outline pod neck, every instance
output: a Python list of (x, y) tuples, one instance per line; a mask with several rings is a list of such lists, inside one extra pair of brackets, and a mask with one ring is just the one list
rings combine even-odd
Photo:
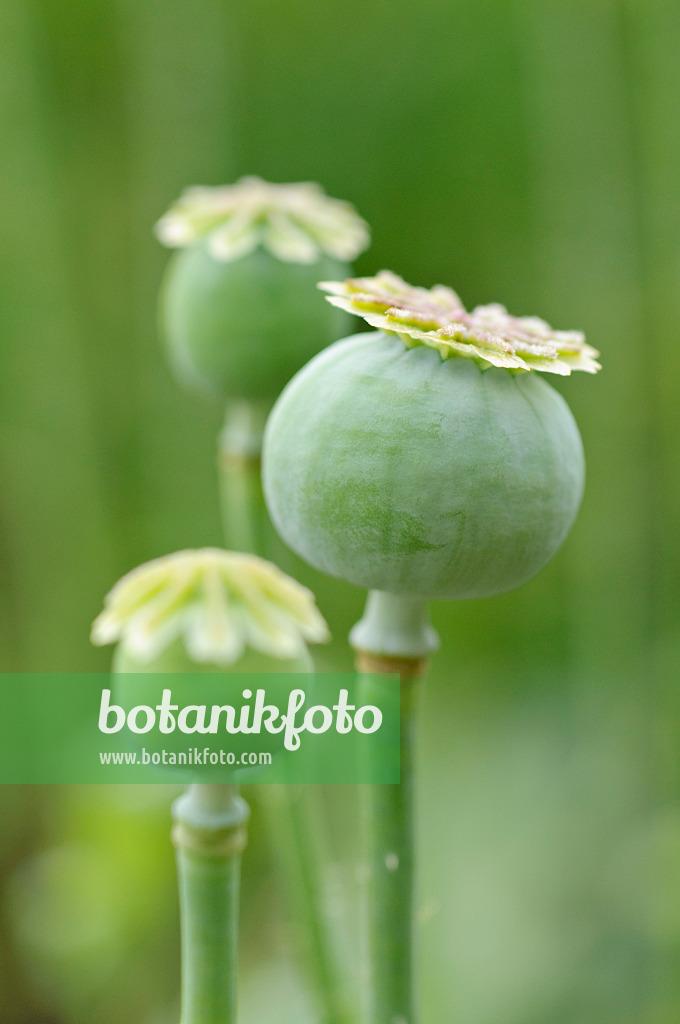
[(252, 402), (245, 400), (232, 400), (227, 405), (224, 423), (219, 439), (219, 449), (223, 458), (239, 460), (252, 460), (259, 463), (262, 446), (262, 441), (270, 404), (262, 402)]
[(370, 591), (363, 616), (350, 632), (350, 642), (360, 656), (366, 654), (387, 661), (412, 660), (422, 662), (439, 646), (439, 639), (429, 620), (428, 605), (424, 599), (378, 591)]

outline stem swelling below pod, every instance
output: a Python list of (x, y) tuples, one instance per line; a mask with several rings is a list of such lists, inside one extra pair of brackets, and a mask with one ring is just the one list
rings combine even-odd
[(173, 840), (176, 850), (182, 932), (182, 969), (181, 1024), (236, 1024), (236, 979), (238, 959), (238, 937), (240, 866), (241, 854), (246, 845), (249, 810), (234, 786), (218, 784), (194, 784), (173, 805)]

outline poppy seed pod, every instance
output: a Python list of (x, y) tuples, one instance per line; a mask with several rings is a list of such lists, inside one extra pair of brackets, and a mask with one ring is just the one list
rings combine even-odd
[(479, 307), (469, 314), (453, 291), (440, 286), (429, 290), (413, 287), (385, 271), (375, 278), (325, 284), (332, 303), (364, 317), (376, 330), (339, 341), (317, 356), (291, 380), (272, 410), (265, 433), (263, 456), (264, 490), (272, 520), (287, 544), (316, 568), (370, 589), (417, 598), (481, 598), (513, 589), (533, 577), (559, 548), (575, 519), (584, 486), (584, 456), (578, 428), (564, 399), (536, 371), (569, 374), (573, 368), (596, 372), (595, 353), (578, 332), (556, 332), (538, 318), (513, 318), (499, 305)]
[[(171, 692), (176, 705), (232, 705), (237, 717), (246, 701), (239, 676), (243, 673), (310, 673), (313, 667), (306, 643), (327, 640), (328, 629), (314, 602), (312, 593), (260, 557), (210, 549), (182, 551), (142, 565), (119, 580), (105, 600), (105, 607), (92, 626), (92, 641), (99, 645), (117, 642), (113, 665), (117, 698), (125, 708), (140, 704), (156, 707), (167, 684), (157, 673), (179, 673)], [(232, 738), (235, 753), (246, 740), (249, 749), (257, 751), (258, 742), (272, 747), (272, 736), (251, 734)], [(208, 740), (221, 746), (219, 735)], [(170, 741), (165, 737), (160, 738), (166, 747)], [(155, 741), (147, 737), (147, 747)]]
[(161, 325), (174, 371), (181, 383), (225, 397), (272, 401), (293, 373), (318, 350), (346, 332), (346, 312), (329, 307), (319, 299), (314, 286), (324, 277), (346, 276), (349, 262), (368, 245), (368, 227), (349, 204), (326, 196), (317, 184), (274, 185), (250, 176), (226, 187), (188, 189), (157, 225), (157, 235), (165, 245), (179, 249), (170, 262), (161, 295)]

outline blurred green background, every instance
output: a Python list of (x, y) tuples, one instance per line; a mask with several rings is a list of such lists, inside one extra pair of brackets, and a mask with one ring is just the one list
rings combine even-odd
[[(357, 264), (362, 273), (389, 267), (417, 284), (451, 283), (468, 305), (495, 300), (564, 328), (581, 327), (603, 356), (603, 374), (558, 381), (582, 428), (590, 476), (580, 517), (563, 550), (534, 583), (498, 599), (433, 609), (443, 642), (424, 695), (421, 788), (420, 971), (424, 1024), (675, 1024), (680, 1017), (680, 816), (678, 777), (680, 343), (680, 6), (664, 0), (402, 0), (314, 4), (307, 0), (4, 0), (0, 12), (0, 663), (3, 670), (105, 670), (109, 655), (88, 645), (89, 626), (109, 585), (136, 563), (181, 547), (221, 543), (214, 461), (222, 410), (179, 392), (166, 369), (157, 336), (154, 301), (167, 255), (153, 239), (152, 224), (186, 184), (219, 184), (251, 172), (275, 181), (319, 180), (330, 194), (351, 200), (373, 226), (373, 246)], [(175, 885), (165, 788), (1, 788), (0, 793), (0, 1020), (25, 1024), (159, 1023), (177, 1019), (178, 955)], [(255, 820), (245, 870), (242, 1020), (310, 1024), (317, 1019), (293, 960), (291, 916), (276, 880), (272, 840), (262, 830), (257, 793), (251, 792)], [(358, 973), (354, 834), (356, 793), (336, 788), (326, 799), (335, 839), (327, 884), (350, 928), (348, 946)], [(299, 576), (314, 587), (336, 638), (325, 664), (349, 667), (344, 637), (360, 612), (362, 593), (299, 568)]]

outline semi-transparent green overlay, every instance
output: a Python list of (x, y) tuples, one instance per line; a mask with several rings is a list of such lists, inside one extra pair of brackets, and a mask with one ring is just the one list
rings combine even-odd
[(236, 782), (261, 783), (399, 783), (399, 682), (395, 675), (226, 673), (141, 673), (137, 674), (51, 673), (0, 673), (0, 783), (65, 784), (100, 783)]

